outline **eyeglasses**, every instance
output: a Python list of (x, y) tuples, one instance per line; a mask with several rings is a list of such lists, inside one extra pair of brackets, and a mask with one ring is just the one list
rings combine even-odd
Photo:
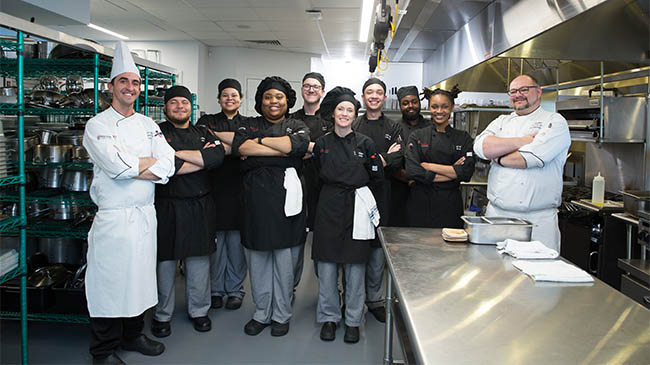
[(321, 87), (323, 86), (319, 85), (303, 84), (302, 87), (303, 90), (307, 91), (311, 89), (311, 90), (315, 91), (319, 91), (323, 88)]
[(514, 95), (516, 95), (518, 93), (522, 93), (520, 94), (525, 95), (531, 90), (529, 89), (539, 88), (539, 86), (536, 86), (532, 85), (534, 86), (527, 86), (521, 87), (517, 89), (511, 89), (506, 93), (511, 96)]

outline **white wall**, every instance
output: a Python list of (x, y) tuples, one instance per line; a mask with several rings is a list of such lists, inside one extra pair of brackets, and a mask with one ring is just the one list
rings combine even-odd
[[(179, 74), (176, 80), (176, 84), (188, 87), (192, 92), (197, 94), (199, 98), (199, 105), (202, 101), (201, 94), (200, 70), (205, 61), (201, 59), (201, 54), (205, 55), (205, 46), (201, 43), (197, 41), (152, 41), (148, 42), (127, 42), (128, 47), (132, 52), (135, 50), (158, 50), (160, 57), (159, 63), (174, 68), (178, 70)], [(106, 46), (114, 48), (117, 42), (101, 42)]]
[[(370, 75), (367, 62), (338, 60), (334, 61), (314, 57), (312, 60), (312, 71), (321, 72), (325, 78), (327, 91), (337, 86), (342, 86), (350, 88), (355, 92), (358, 99), (361, 100), (362, 87), (365, 81), (372, 76)], [(420, 91), (422, 88), (422, 64), (416, 63), (389, 63), (385, 71), (377, 70), (373, 76), (377, 77), (385, 82), (388, 89), (388, 93), (389, 99), (396, 99), (396, 97), (391, 91), (392, 88), (398, 88), (403, 86), (416, 85)]]
[(311, 69), (311, 54), (283, 52), (235, 47), (209, 47), (205, 73), (202, 77), (205, 81), (205, 87), (202, 93), (201, 111), (211, 114), (219, 112), (220, 108), (217, 102), (217, 88), (220, 81), (226, 78), (235, 78), (242, 84), (244, 100), (240, 109), (243, 115), (252, 116), (258, 115), (254, 110), (254, 95), (258, 84), (266, 76), (280, 76), (291, 82), (298, 97), (296, 105), (292, 110), (296, 110), (301, 107), (302, 101), (299, 88), (303, 77)]

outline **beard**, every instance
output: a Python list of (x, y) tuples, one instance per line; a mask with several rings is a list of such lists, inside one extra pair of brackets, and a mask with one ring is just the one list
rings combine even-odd
[(409, 110), (408, 109), (406, 113), (403, 112), (402, 115), (404, 120), (409, 121), (414, 121), (419, 119), (420, 115), (420, 113), (416, 111), (412, 112)]
[(167, 120), (171, 122), (172, 124), (180, 126), (188, 122), (190, 118), (189, 116), (185, 118), (181, 119), (174, 117), (173, 115), (165, 114)]

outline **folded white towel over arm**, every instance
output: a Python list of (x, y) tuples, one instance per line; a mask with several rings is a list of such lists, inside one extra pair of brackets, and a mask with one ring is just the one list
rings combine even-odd
[(519, 241), (511, 239), (507, 239), (504, 241), (498, 242), (496, 248), (499, 253), (506, 254), (518, 259), (555, 259), (559, 256), (558, 252), (550, 248), (549, 248), (539, 241)]
[(294, 216), (302, 212), (303, 196), (302, 186), (296, 170), (294, 167), (290, 167), (285, 169), (284, 187), (286, 190), (285, 202), (284, 209), (286, 217)]
[(367, 186), (365, 186), (355, 190), (355, 200), (353, 226), (353, 239), (358, 240), (367, 240), (375, 238), (375, 227), (379, 225), (380, 215), (373, 194)]
[(587, 283), (592, 283), (594, 281), (593, 277), (583, 270), (573, 265), (567, 263), (561, 260), (545, 261), (530, 261), (516, 260), (512, 262), (512, 265), (536, 281), (551, 282)]

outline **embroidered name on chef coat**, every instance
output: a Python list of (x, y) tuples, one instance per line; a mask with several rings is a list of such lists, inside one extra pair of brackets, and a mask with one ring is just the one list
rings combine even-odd
[(354, 151), (352, 152), (354, 156), (360, 158), (364, 158), (365, 154), (361, 151)]
[(114, 135), (113, 136), (109, 135), (98, 135), (97, 138), (97, 140), (107, 139), (111, 139), (116, 138), (118, 137)]
[(384, 138), (389, 141), (393, 138), (392, 137), (390, 134), (385, 134)]
[(457, 145), (456, 144), (455, 149), (458, 151), (462, 150), (462, 145)]

